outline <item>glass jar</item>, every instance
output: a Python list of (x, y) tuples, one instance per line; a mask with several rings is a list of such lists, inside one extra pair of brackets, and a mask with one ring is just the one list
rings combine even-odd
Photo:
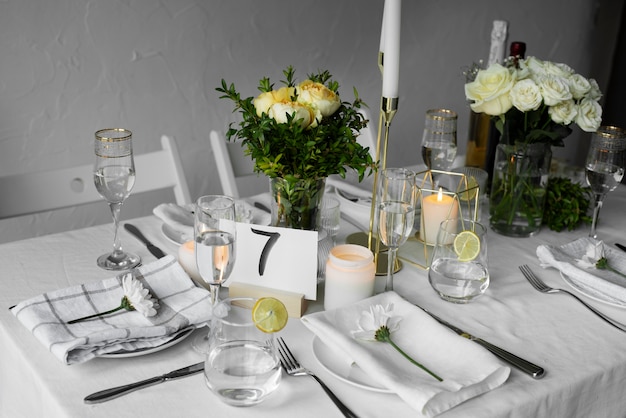
[(325, 279), (324, 309), (333, 309), (348, 305), (373, 295), (375, 279), (375, 267), (373, 254), (368, 248), (353, 244), (335, 246), (330, 252), (326, 266)]

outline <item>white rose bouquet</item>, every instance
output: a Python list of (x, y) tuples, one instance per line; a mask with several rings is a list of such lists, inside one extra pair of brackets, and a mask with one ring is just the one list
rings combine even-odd
[(515, 59), (516, 65), (507, 65), (493, 64), (486, 69), (479, 70), (474, 80), (465, 84), (465, 93), (473, 111), (497, 117), (496, 127), (503, 135), (506, 122), (508, 131), (503, 140), (516, 140), (528, 143), (547, 142), (555, 146), (564, 146), (563, 139), (571, 133), (570, 123), (575, 123), (584, 131), (595, 132), (601, 124), (602, 109), (598, 102), (602, 95), (595, 79), (587, 79), (565, 64), (542, 61), (534, 57)]
[(511, 236), (529, 236), (538, 231), (542, 223), (547, 193), (549, 169), (551, 158), (551, 146), (565, 146), (563, 141), (573, 130), (569, 127), (573, 122), (586, 132), (595, 132), (601, 124), (602, 109), (598, 102), (602, 95), (595, 80), (584, 78), (567, 65), (530, 58), (513, 58), (503, 65), (495, 64), (471, 73), (476, 78), (465, 83), (465, 93), (473, 111), (489, 115), (495, 119), (495, 125), (501, 135), (496, 151), (490, 196), (490, 226), (497, 232)]

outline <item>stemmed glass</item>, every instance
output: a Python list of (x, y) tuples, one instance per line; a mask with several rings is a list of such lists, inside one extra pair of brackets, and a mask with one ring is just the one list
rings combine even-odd
[(414, 225), (416, 195), (415, 190), (415, 174), (410, 170), (403, 168), (389, 168), (382, 171), (379, 192), (379, 217), (378, 228), (381, 241), (389, 248), (388, 255), (387, 276), (385, 290), (389, 291), (393, 290), (393, 272), (397, 250), (399, 246), (405, 243)]
[(126, 129), (115, 128), (99, 130), (95, 133), (95, 148), (96, 160), (94, 168), (94, 183), (99, 194), (108, 202), (114, 222), (114, 235), (113, 252), (102, 255), (96, 260), (99, 267), (109, 270), (123, 270), (130, 269), (138, 265), (141, 260), (139, 256), (123, 251), (118, 231), (120, 210), (123, 203), (130, 194), (135, 182), (135, 171), (132, 147), (132, 133)]
[(434, 169), (444, 171), (448, 171), (452, 168), (457, 152), (457, 116), (456, 112), (445, 109), (431, 109), (426, 112), (425, 123), (422, 140), (422, 157), (425, 164), (429, 169)]
[(626, 164), (626, 131), (620, 128), (612, 126), (601, 126), (592, 136), (591, 142), (586, 161), (586, 176), (587, 182), (595, 196), (595, 203), (591, 228), (589, 236), (595, 238), (597, 237), (596, 228), (599, 212), (601, 208), (605, 197), (607, 193), (614, 190), (623, 178)]
[[(234, 266), (236, 257), (235, 245), (236, 239), (236, 222), (235, 203), (232, 198), (220, 195), (207, 195), (199, 198), (196, 203), (194, 228), (195, 244), (195, 254), (198, 271), (203, 281), (208, 285), (211, 295), (211, 302), (214, 307), (217, 303), (219, 290), (221, 286), (228, 278)], [(209, 349), (208, 333), (197, 337), (192, 344), (195, 350), (202, 353), (207, 353)]]

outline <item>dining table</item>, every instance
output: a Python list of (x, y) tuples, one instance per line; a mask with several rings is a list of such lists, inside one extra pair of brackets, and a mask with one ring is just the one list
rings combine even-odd
[[(555, 232), (544, 226), (537, 234), (524, 238), (511, 238), (488, 230), (488, 248), (490, 285), (482, 296), (468, 304), (456, 304), (442, 300), (429, 285), (427, 270), (406, 261), (394, 277), (394, 291), (405, 299), (422, 307), (468, 332), (543, 367), (546, 374), (539, 380), (513, 367), (507, 380), (501, 386), (466, 401), (438, 415), (442, 418), (496, 417), (602, 417), (626, 417), (626, 334), (604, 322), (573, 298), (563, 294), (543, 294), (533, 288), (518, 269), (524, 263), (551, 286), (568, 289), (605, 314), (626, 325), (626, 308), (582, 294), (565, 282), (558, 270), (541, 266), (536, 254), (537, 247), (542, 244), (559, 246), (588, 235), (590, 226), (582, 225), (571, 231)], [(102, 403), (88, 404), (83, 399), (91, 393), (149, 378), (205, 360), (191, 345), (193, 337), (145, 355), (96, 358), (79, 364), (67, 365), (57, 359), (18, 321), (8, 308), (22, 301), (53, 290), (109, 278), (116, 274), (96, 266), (96, 258), (110, 247), (113, 231), (111, 225), (105, 224), (0, 245), (0, 416), (5, 417), (314, 417), (341, 417), (341, 412), (311, 377), (292, 377), (285, 373), (278, 389), (259, 405), (242, 408), (226, 405), (208, 389), (202, 373), (152, 386)], [(298, 317), (291, 317), (285, 328), (278, 333), (301, 363), (320, 377), (358, 417), (418, 417), (422, 415), (394, 393), (363, 385), (339, 374), (320, 360), (314, 349), (314, 334)], [(626, 245), (626, 186), (621, 185), (605, 199), (597, 228), (598, 238), (611, 247), (620, 242)], [(149, 240), (168, 254), (178, 255), (178, 245), (163, 234), (161, 219), (152, 215), (124, 221), (137, 226)], [(139, 255), (145, 265), (156, 259), (144, 245), (125, 230), (119, 229), (124, 248)], [(305, 315), (323, 310), (324, 280), (318, 284), (317, 300), (309, 302)], [(343, 218), (337, 243), (361, 228)], [(428, 339), (429, 335), (416, 332), (415, 339)], [(483, 211), (482, 220), (488, 224), (488, 214)], [(193, 333), (208, 332), (205, 327)], [(377, 277), (378, 285), (386, 278)]]

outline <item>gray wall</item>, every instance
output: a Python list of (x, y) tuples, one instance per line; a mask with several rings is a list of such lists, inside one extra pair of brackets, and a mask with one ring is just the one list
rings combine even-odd
[[(136, 154), (157, 149), (161, 133), (177, 138), (192, 196), (221, 192), (208, 141), (209, 129), (225, 129), (233, 117), (230, 103), (218, 99), (215, 90), (222, 78), (235, 83), (243, 95), (256, 95), (258, 80), (265, 75), (279, 82), (284, 66), (294, 65), (300, 78), (317, 69), (329, 69), (340, 83), (343, 95), (349, 97), (354, 85), (375, 113), (378, 109), (382, 84), (376, 61), (379, 42), (383, 0), (310, 0), (306, 3), (283, 0), (123, 0), (112, 1), (63, 0), (0, 0), (0, 176), (92, 162), (92, 135), (98, 128), (120, 126), (133, 130)], [(462, 67), (487, 56), (492, 20), (501, 19), (509, 21), (509, 39), (527, 42), (527, 54), (568, 64), (585, 76), (597, 78), (603, 91), (607, 87), (623, 1), (605, 0), (454, 0), (443, 2), (404, 0), (403, 5), (399, 112), (392, 123), (388, 166), (420, 163), (419, 148), (424, 112), (430, 107), (446, 107), (459, 111), (459, 144), (464, 152), (468, 110), (463, 93)], [(30, 236), (33, 224), (37, 234), (111, 221), (104, 202), (84, 208), (70, 209), (58, 215), (44, 214), (24, 219), (0, 221), (0, 242)], [(586, 151), (586, 136), (576, 130), (565, 149), (555, 154), (578, 163)], [(149, 213), (162, 196), (145, 201), (130, 197), (122, 212), (124, 218)]]

